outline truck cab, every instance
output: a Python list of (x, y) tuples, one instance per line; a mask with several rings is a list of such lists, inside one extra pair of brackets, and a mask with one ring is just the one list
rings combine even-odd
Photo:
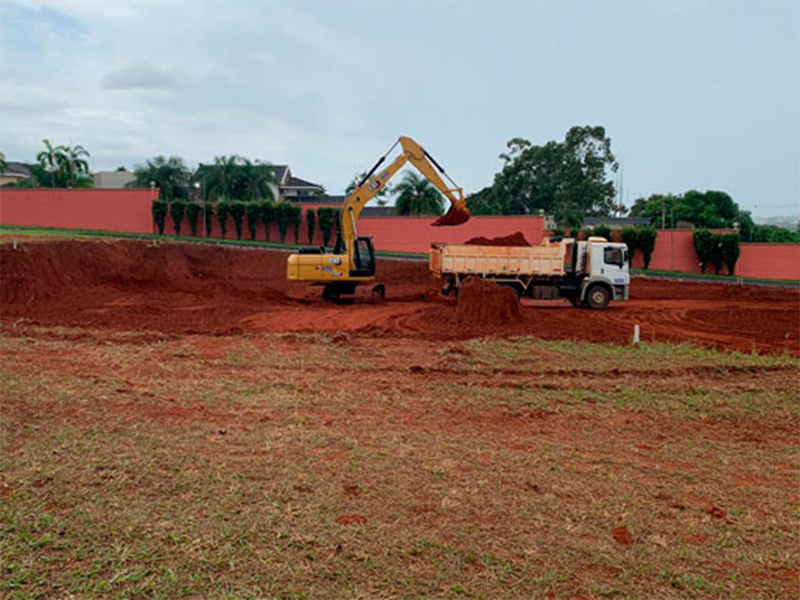
[(577, 286), (572, 295), (568, 295), (573, 304), (593, 308), (605, 308), (610, 301), (628, 300), (630, 279), (629, 266), (629, 252), (625, 243), (608, 242), (605, 238), (591, 237), (586, 241), (571, 241), (573, 259), (571, 273)]

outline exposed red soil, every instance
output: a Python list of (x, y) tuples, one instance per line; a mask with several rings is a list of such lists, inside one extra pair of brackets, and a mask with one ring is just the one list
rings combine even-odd
[(321, 301), (319, 288), (285, 280), (285, 252), (185, 244), (160, 244), (126, 241), (58, 241), (0, 246), (0, 317), (5, 324), (23, 319), (36, 324), (93, 327), (127, 331), (221, 334), (249, 331), (348, 331), (364, 335), (449, 340), (469, 337), (531, 335), (542, 338), (624, 343), (630, 340), (634, 324), (640, 324), (643, 341), (690, 341), (710, 346), (760, 352), (800, 354), (800, 293), (796, 290), (634, 278), (629, 302), (613, 303), (607, 311), (573, 309), (566, 301), (522, 301), (521, 320), (498, 323), (456, 321), (457, 303), (440, 296), (441, 283), (429, 274), (427, 263), (380, 259), (378, 279), (387, 285), (387, 302), (380, 304), (358, 303), (346, 307)]
[(633, 537), (629, 529), (625, 526), (621, 526), (616, 528), (612, 531), (612, 535), (616, 542), (623, 546), (629, 546), (633, 544)]
[(522, 321), (519, 298), (516, 292), (508, 287), (502, 286), (479, 277), (471, 277), (464, 282), (460, 289), (455, 316), (455, 322), (459, 324), (480, 327), (489, 327)]
[(525, 238), (521, 232), (516, 232), (507, 236), (493, 238), (479, 237), (472, 238), (464, 243), (467, 245), (475, 245), (511, 247), (530, 247), (531, 245)]

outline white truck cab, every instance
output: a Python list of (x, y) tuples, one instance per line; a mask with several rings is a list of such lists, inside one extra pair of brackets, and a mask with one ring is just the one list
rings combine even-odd
[(590, 237), (587, 241), (579, 242), (572, 240), (564, 240), (568, 247), (573, 246), (573, 273), (581, 278), (576, 303), (593, 307), (605, 306), (610, 301), (628, 300), (630, 277), (628, 247), (623, 243), (610, 242), (601, 237)]

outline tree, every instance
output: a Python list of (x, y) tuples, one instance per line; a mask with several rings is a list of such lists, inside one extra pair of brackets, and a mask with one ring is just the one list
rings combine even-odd
[(53, 146), (51, 142), (47, 139), (42, 139), (46, 149), (42, 151), (37, 155), (37, 160), (43, 169), (48, 172), (50, 177), (51, 187), (56, 188), (56, 179), (59, 173), (63, 173), (64, 165), (67, 160), (66, 147), (62, 146)]
[(169, 205), (170, 214), (173, 220), (175, 232), (176, 236), (180, 236), (180, 231), (186, 208), (186, 202), (179, 200), (173, 200)]
[(241, 201), (231, 201), (229, 204), (229, 209), (234, 223), (237, 239), (241, 239), (244, 218), (246, 210), (246, 203)]
[(85, 158), (91, 157), (89, 153), (82, 145), (77, 145), (73, 147), (65, 146), (64, 149), (65, 154), (64, 167), (67, 173), (70, 187), (78, 187), (80, 175), (89, 175), (89, 166), (88, 162)]
[(317, 221), (319, 224), (322, 236), (323, 245), (328, 246), (334, 228), (335, 210), (330, 207), (319, 207), (317, 210)]
[(270, 224), (275, 218), (275, 214), (276, 210), (274, 202), (266, 201), (260, 204), (261, 208), (261, 217), (264, 224), (265, 230), (265, 239), (268, 240), (270, 239), (269, 234)]
[(612, 232), (609, 226), (605, 224), (599, 224), (594, 227), (591, 235), (595, 236), (602, 237), (609, 241), (612, 241)]
[(276, 206), (276, 218), (278, 225), (281, 244), (286, 242), (285, 241), (289, 226), (294, 220), (294, 215), (293, 206), (288, 202), (279, 202)]
[(216, 212), (220, 229), (221, 234), (224, 239), (226, 237), (228, 218), (230, 211), (230, 203), (222, 201), (218, 203), (216, 207)]
[(4, 153), (0, 151), (0, 173), (1, 173), (5, 172), (8, 168), (8, 164), (5, 157)]
[(134, 181), (127, 185), (127, 187), (150, 187), (151, 183), (160, 189), (161, 198), (169, 201), (174, 199), (185, 200), (189, 198), (189, 183), (190, 173), (182, 158), (178, 156), (165, 157), (160, 155), (146, 161), (144, 165), (134, 165)]
[(256, 240), (257, 228), (258, 223), (261, 217), (261, 207), (260, 203), (250, 202), (246, 204), (246, 213), (249, 232), (252, 240)]
[(617, 171), (618, 164), (611, 150), (611, 141), (603, 127), (575, 126), (568, 131), (563, 142), (550, 141), (539, 147), (522, 138), (514, 138), (507, 143), (508, 152), (500, 155), (504, 162), (502, 170), (494, 176), (493, 185), (469, 197), (468, 204), (474, 214), (535, 214), (540, 211), (555, 215), (558, 221), (573, 227), (580, 225), (586, 215), (608, 216), (614, 207), (615, 190), (611, 174)]
[(666, 194), (654, 194), (647, 198), (637, 198), (630, 212), (631, 216), (648, 218), (652, 226), (671, 229), (676, 227), (679, 222), (688, 222), (701, 229), (730, 228), (737, 222), (745, 235), (751, 235), (753, 224), (750, 214), (741, 210), (726, 192), (710, 190), (703, 192), (691, 190), (682, 195)]
[(394, 193), (396, 194), (395, 207), (397, 214), (405, 216), (412, 215), (443, 215), (443, 201), (441, 195), (434, 185), (423, 177), (410, 171), (405, 174), (403, 179), (395, 188)]
[(165, 226), (166, 218), (169, 207), (166, 201), (155, 199), (152, 203), (151, 209), (153, 217), (156, 223), (159, 235), (163, 235)]
[(205, 189), (206, 197), (212, 200), (229, 200), (233, 199), (249, 201), (262, 199), (275, 200), (273, 188), (276, 184), (273, 170), (269, 164), (258, 161), (253, 162), (237, 155), (215, 157), (213, 165), (200, 165), (195, 173), (193, 179), (202, 183)]
[(186, 218), (189, 224), (192, 236), (198, 237), (199, 227), (199, 219), (203, 206), (197, 202), (188, 202), (185, 207), (186, 211)]
[(631, 266), (634, 260), (635, 253), (638, 247), (638, 229), (632, 226), (622, 228), (620, 236), (621, 241), (627, 245), (629, 252)]
[(698, 230), (693, 233), (693, 239), (694, 247), (700, 263), (701, 273), (705, 273), (708, 264), (711, 262), (713, 253), (714, 236), (707, 230)]
[(740, 255), (740, 236), (737, 234), (725, 234), (721, 236), (722, 247), (721, 248), (722, 258), (727, 268), (730, 276), (735, 274), (735, 267)]
[(314, 239), (316, 220), (316, 215), (314, 210), (308, 209), (305, 213), (307, 229), (308, 239), (308, 244), (314, 244)]
[(639, 227), (637, 233), (637, 248), (642, 251), (643, 257), (643, 267), (646, 271), (649, 267), (655, 246), (657, 235), (657, 230), (653, 227)]

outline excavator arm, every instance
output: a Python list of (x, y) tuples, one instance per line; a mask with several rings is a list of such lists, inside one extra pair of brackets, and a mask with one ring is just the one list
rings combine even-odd
[[(441, 192), (451, 203), (449, 211), (435, 222), (434, 226), (448, 226), (459, 225), (470, 219), (463, 192), (446, 174), (443, 168), (418, 144), (411, 138), (401, 136), (385, 155), (379, 159), (373, 167), (363, 178), (349, 196), (342, 207), (340, 229), (343, 243), (349, 256), (353, 257), (353, 245), (357, 236), (356, 223), (364, 206), (379, 193), (399, 170), (409, 162)], [(399, 143), (403, 152), (384, 169), (378, 170), (389, 155)], [(453, 187), (448, 186), (441, 177), (440, 173), (446, 177)]]

